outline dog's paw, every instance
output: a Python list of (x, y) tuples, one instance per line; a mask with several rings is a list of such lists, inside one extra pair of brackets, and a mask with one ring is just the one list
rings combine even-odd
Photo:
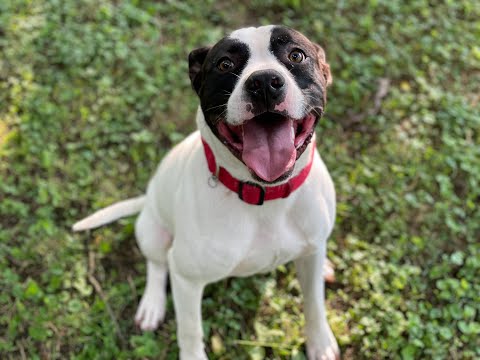
[(166, 300), (164, 292), (160, 291), (147, 291), (143, 295), (137, 310), (135, 317), (135, 321), (136, 325), (140, 327), (144, 331), (150, 331), (154, 330), (163, 322), (165, 315)]
[(320, 337), (312, 338), (312, 341), (308, 341), (306, 346), (307, 350), (307, 354), (308, 360), (340, 360), (340, 353), (338, 345), (336, 340), (332, 332), (328, 326), (328, 328), (325, 335)]

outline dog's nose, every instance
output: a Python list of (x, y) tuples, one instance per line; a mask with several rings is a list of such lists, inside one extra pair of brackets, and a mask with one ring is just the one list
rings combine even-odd
[(252, 73), (246, 81), (245, 86), (247, 90), (251, 95), (255, 99), (276, 100), (284, 94), (285, 90), (285, 78), (278, 72), (274, 70), (260, 70)]

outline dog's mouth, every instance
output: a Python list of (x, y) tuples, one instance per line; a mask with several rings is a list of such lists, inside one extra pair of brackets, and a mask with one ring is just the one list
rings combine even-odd
[(296, 160), (305, 149), (312, 136), (317, 119), (317, 116), (311, 113), (300, 119), (295, 119), (275, 113), (266, 112), (242, 123), (241, 125), (233, 126), (222, 120), (217, 123), (217, 130), (224, 143), (234, 155), (241, 159), (248, 168), (258, 177), (266, 182), (274, 182), (293, 169)]

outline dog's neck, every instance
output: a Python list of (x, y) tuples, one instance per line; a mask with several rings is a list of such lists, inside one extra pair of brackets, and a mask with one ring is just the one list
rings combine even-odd
[[(243, 162), (242, 162), (229, 151), (214, 134), (206, 122), (204, 115), (200, 107), (198, 109), (196, 118), (197, 126), (203, 139), (208, 143), (215, 157), (215, 160), (217, 165), (225, 168), (231, 175), (240, 180), (258, 183), (260, 182), (253, 177), (248, 169)], [(296, 161), (294, 170), (289, 178), (274, 184), (277, 185), (287, 182), (291, 178), (299, 174), (303, 168), (309, 164), (313, 144), (315, 144), (315, 133), (310, 143), (300, 157)]]

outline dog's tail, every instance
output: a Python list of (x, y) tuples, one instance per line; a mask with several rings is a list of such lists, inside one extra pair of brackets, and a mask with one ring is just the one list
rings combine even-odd
[(144, 195), (118, 202), (105, 208), (99, 210), (93, 214), (75, 223), (72, 227), (73, 231), (82, 231), (98, 227), (109, 223), (126, 216), (133, 215), (141, 211), (145, 202), (145, 195)]

